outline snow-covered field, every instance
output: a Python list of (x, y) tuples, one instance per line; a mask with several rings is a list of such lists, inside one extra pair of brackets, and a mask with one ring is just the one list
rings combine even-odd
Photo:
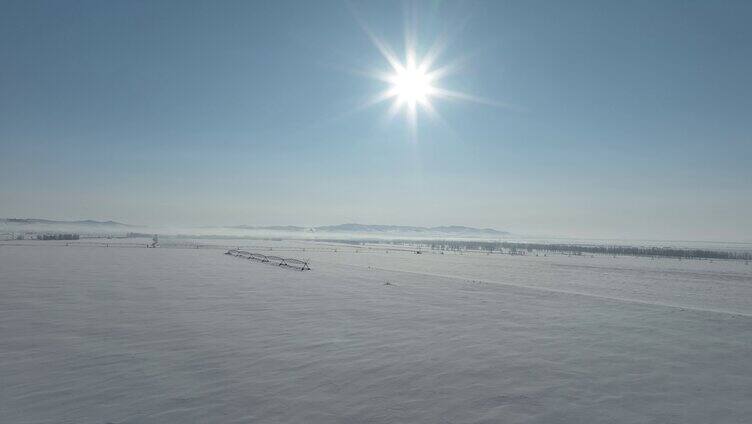
[(201, 423), (296, 422), (495, 423), (749, 423), (752, 416), (752, 266), (743, 262), (658, 260), (624, 257), (517, 256), (397, 251), (384, 246), (356, 247), (309, 242), (244, 242), (248, 249), (311, 260), (312, 271), (301, 272), (223, 255), (219, 248), (159, 248), (98, 247), (82, 242), (28, 242), (0, 244), (0, 423)]

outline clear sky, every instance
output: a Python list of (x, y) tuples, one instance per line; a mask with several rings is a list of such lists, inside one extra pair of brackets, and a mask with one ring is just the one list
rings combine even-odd
[[(283, 2), (95, 1), (4, 1), (0, 4), (0, 216), (63, 219), (110, 219), (144, 225), (288, 224), (315, 225), (355, 222), (380, 224), (489, 226), (522, 234), (698, 240), (752, 240), (752, 1), (611, 1), (368, 2), (318, 1)], [(438, 117), (418, 107), (415, 133), (402, 110), (390, 116), (391, 101), (363, 106), (390, 85), (369, 75), (391, 69), (364, 29), (405, 58), (405, 27), (415, 30), (415, 52), (420, 58), (437, 39), (446, 47), (434, 66), (456, 65), (436, 86), (488, 100), (484, 102), (439, 97), (429, 100)]]

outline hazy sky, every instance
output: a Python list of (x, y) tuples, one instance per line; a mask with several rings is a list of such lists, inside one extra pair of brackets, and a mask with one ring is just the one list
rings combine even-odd
[[(109, 219), (150, 225), (277, 224), (315, 225), (348, 222), (417, 225), (452, 224), (493, 227), (518, 233), (592, 237), (752, 240), (752, 2), (746, 1), (595, 1), (439, 2), (331, 2), (3, 1), (0, 7), (0, 217), (35, 217), (59, 219)], [(363, 25), (403, 56), (405, 17), (416, 26), (419, 56), (443, 35), (449, 41), (436, 66), (456, 63), (455, 72), (440, 81), (441, 87), (492, 100), (491, 105), (445, 98), (432, 100), (438, 119), (418, 111), (417, 136), (413, 136), (402, 111), (389, 118), (390, 102), (362, 107), (388, 85), (367, 75), (390, 67), (364, 30)]]

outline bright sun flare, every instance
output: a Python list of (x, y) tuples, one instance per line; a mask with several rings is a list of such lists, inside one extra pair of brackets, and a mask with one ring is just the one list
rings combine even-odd
[(397, 96), (398, 101), (405, 104), (409, 107), (414, 108), (416, 104), (420, 104), (425, 105), (428, 101), (430, 96), (435, 91), (431, 84), (431, 78), (427, 73), (415, 66), (399, 67), (390, 79), (392, 93)]
[(368, 106), (387, 101), (392, 102), (388, 112), (390, 118), (403, 111), (412, 135), (413, 141), (417, 141), (417, 123), (419, 111), (437, 121), (443, 121), (432, 103), (442, 99), (450, 99), (475, 102), (494, 106), (498, 103), (461, 92), (448, 89), (442, 85), (442, 79), (458, 71), (459, 61), (451, 61), (440, 66), (438, 62), (445, 50), (447, 39), (442, 37), (422, 53), (418, 53), (418, 45), (415, 35), (415, 29), (406, 28), (404, 59), (400, 58), (385, 42), (371, 32), (365, 24), (361, 22), (361, 26), (386, 61), (389, 67), (389, 72), (377, 71), (366, 72), (366, 74), (385, 83), (386, 87), (362, 106)]
[(445, 68), (431, 69), (435, 57), (430, 55), (423, 57), (420, 61), (416, 60), (416, 52), (411, 48), (407, 48), (404, 62), (398, 60), (396, 56), (382, 44), (376, 43), (380, 50), (390, 65), (391, 69), (390, 73), (380, 74), (377, 78), (387, 83), (387, 88), (374, 99), (373, 103), (389, 100), (393, 101), (389, 113), (393, 116), (403, 109), (412, 132), (416, 130), (418, 109), (436, 118), (438, 116), (432, 104), (433, 98), (448, 97), (453, 93), (437, 86), (440, 77), (445, 74)]

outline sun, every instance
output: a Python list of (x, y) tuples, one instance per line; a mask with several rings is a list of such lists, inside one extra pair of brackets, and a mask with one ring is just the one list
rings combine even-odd
[(406, 105), (411, 108), (415, 108), (417, 104), (426, 105), (429, 101), (431, 95), (435, 93), (435, 89), (432, 85), (432, 78), (428, 73), (413, 64), (408, 64), (405, 66), (398, 66), (394, 73), (389, 79), (391, 86), (390, 93), (396, 96), (398, 102)]
[(405, 44), (402, 54), (398, 54), (382, 39), (374, 34), (363, 21), (359, 20), (360, 26), (386, 62), (387, 67), (380, 70), (375, 69), (355, 72), (384, 82), (385, 87), (357, 108), (360, 109), (384, 102), (391, 102), (388, 114), (389, 119), (403, 112), (413, 141), (417, 141), (418, 115), (425, 115), (435, 122), (445, 124), (434, 104), (446, 100), (456, 100), (473, 102), (487, 105), (508, 107), (507, 105), (447, 88), (445, 78), (451, 75), (457, 74), (464, 60), (458, 59), (448, 61), (443, 57), (451, 37), (441, 35), (431, 44), (421, 46), (417, 39), (417, 28), (405, 25)]
[(391, 102), (388, 114), (390, 118), (401, 112), (404, 113), (413, 141), (417, 140), (418, 114), (424, 114), (437, 121), (442, 121), (433, 103), (441, 99), (473, 100), (472, 96), (450, 90), (442, 86), (442, 79), (456, 70), (456, 65), (453, 63), (437, 66), (436, 62), (444, 48), (442, 44), (434, 44), (424, 55), (419, 55), (416, 47), (418, 43), (413, 40), (406, 43), (403, 58), (399, 57), (386, 43), (366, 31), (377, 48), (388, 64), (388, 71), (374, 71), (366, 73), (374, 78), (382, 81), (387, 86), (363, 106), (367, 106), (387, 101)]
[(414, 48), (406, 47), (405, 57), (402, 61), (382, 43), (376, 42), (377, 46), (387, 60), (390, 68), (388, 72), (374, 74), (376, 78), (386, 83), (386, 88), (369, 103), (377, 103), (388, 100), (392, 102), (389, 115), (393, 116), (403, 110), (411, 132), (415, 133), (417, 126), (417, 118), (420, 111), (436, 119), (438, 115), (432, 103), (436, 99), (450, 96), (451, 92), (439, 86), (440, 78), (446, 74), (445, 68), (433, 68), (435, 56), (427, 55), (419, 58)]

